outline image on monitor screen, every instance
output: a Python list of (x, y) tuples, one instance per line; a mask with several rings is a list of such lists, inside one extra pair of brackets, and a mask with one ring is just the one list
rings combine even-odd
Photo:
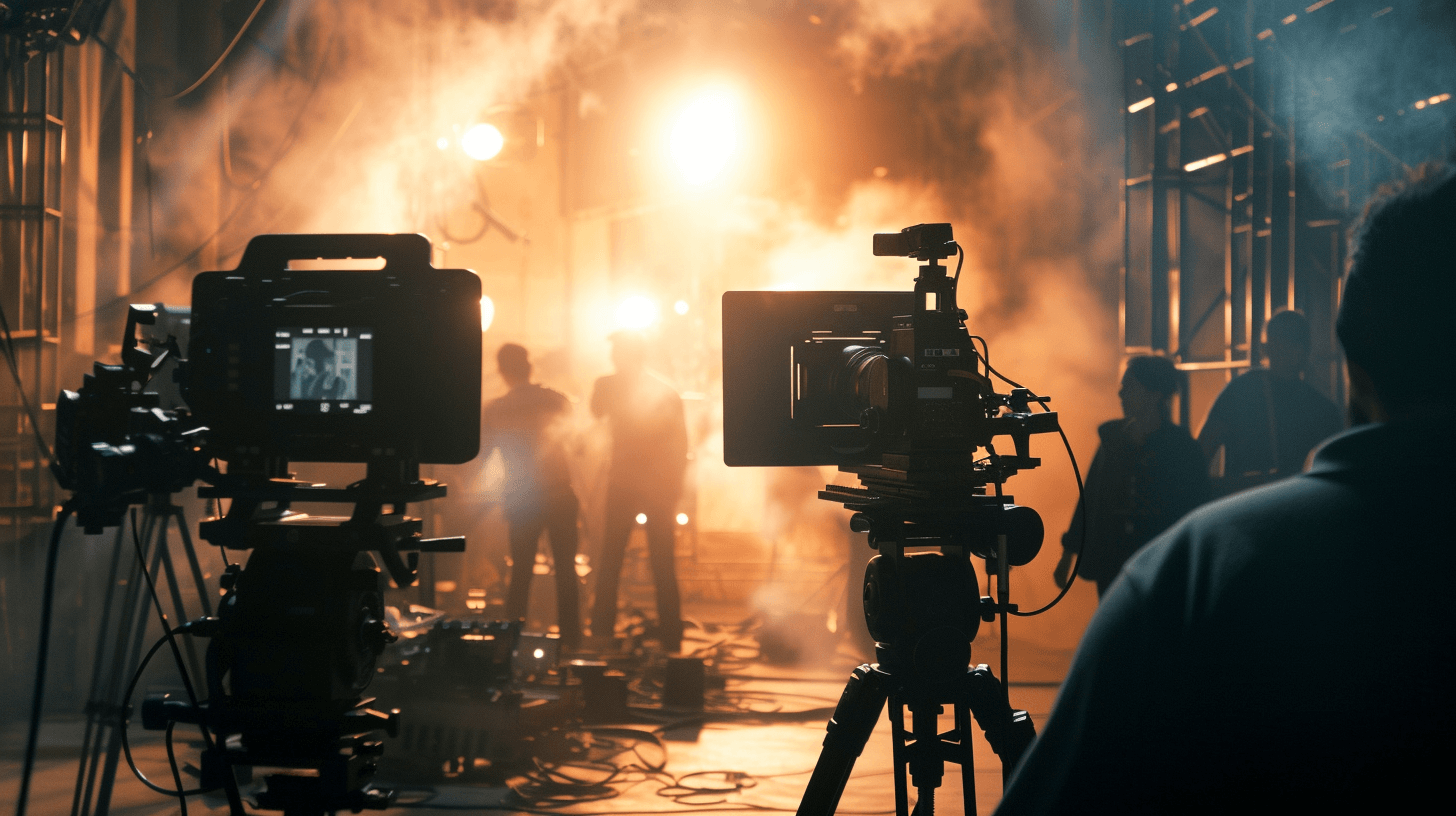
[(328, 413), (332, 410), (366, 414), (370, 409), (371, 374), (370, 369), (372, 332), (368, 328), (350, 327), (287, 327), (275, 331), (275, 406), (278, 410)]

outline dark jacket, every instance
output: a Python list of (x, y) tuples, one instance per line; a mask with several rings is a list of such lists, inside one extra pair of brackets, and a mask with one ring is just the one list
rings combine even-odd
[(1076, 551), (1083, 539), (1082, 523), (1086, 521), (1086, 544), (1078, 564), (1078, 575), (1098, 583), (1100, 590), (1110, 584), (1129, 557), (1139, 548), (1210, 497), (1207, 464), (1200, 448), (1183, 427), (1168, 422), (1138, 443), (1126, 431), (1127, 420), (1113, 420), (1098, 427), (1101, 444), (1089, 467), (1085, 484), (1085, 511), (1079, 506), (1062, 541), (1064, 549)]
[(1251, 808), (1269, 812), (1418, 812), (1449, 797), (1449, 769), (1456, 761), (1456, 590), (1456, 534), (1447, 508), (1456, 488), (1456, 414), (1355, 428), (1319, 448), (1310, 472), (1200, 508), (1140, 551), (1105, 596), (1082, 641), (1049, 720), (1011, 781), (998, 814), (1228, 812)]

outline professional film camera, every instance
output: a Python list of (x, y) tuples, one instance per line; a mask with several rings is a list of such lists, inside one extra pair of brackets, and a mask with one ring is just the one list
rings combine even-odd
[[(874, 237), (874, 255), (908, 256), (923, 262), (913, 292), (729, 292), (724, 295), (723, 334), (725, 462), (732, 466), (834, 465), (859, 477), (861, 487), (829, 485), (818, 495), (854, 511), (849, 525), (879, 551), (866, 568), (863, 605), (879, 663), (856, 668), (830, 723), (823, 751), (799, 809), (800, 816), (832, 815), (847, 779), (888, 698), (895, 741), (897, 811), (909, 813), (906, 765), (918, 791), (917, 812), (930, 812), (946, 758), (961, 765), (966, 808), (975, 809), (969, 721), (973, 713), (1008, 774), (1035, 734), (1026, 712), (1011, 710), (1004, 687), (985, 666), (970, 667), (971, 644), (982, 621), (1002, 620), (1002, 672), (1005, 676), (1006, 615), (1019, 612), (1009, 599), (1008, 568), (1029, 563), (1040, 550), (1044, 529), (1039, 515), (1001, 492), (1007, 478), (1041, 463), (1030, 455), (1030, 436), (1059, 431), (1056, 414), (1045, 409), (1048, 399), (1016, 385), (1007, 395), (995, 392), (984, 340), (969, 334), (956, 301), (956, 282), (941, 263), (959, 250), (949, 224), (925, 224)], [(969, 556), (984, 558), (997, 584), (997, 598), (982, 597)], [(954, 705), (956, 728), (944, 736), (936, 728), (943, 704)], [(997, 452), (994, 442), (1009, 436), (1014, 452)], [(911, 728), (905, 729), (904, 708), (912, 712)]]
[[(203, 729), (202, 789), (225, 789), (235, 814), (243, 812), (235, 768), (274, 768), (255, 800), (259, 807), (303, 814), (387, 807), (393, 795), (369, 784), (382, 746), (376, 732), (397, 730), (397, 714), (372, 711), (363, 693), (376, 672), (375, 659), (394, 637), (384, 620), (382, 565), (398, 587), (416, 582), (419, 551), (462, 551), (464, 538), (423, 539), (421, 520), (405, 515), (407, 504), (445, 496), (445, 485), (419, 478), (419, 464), (466, 462), (478, 454), (481, 354), (479, 277), (467, 269), (433, 269), (428, 239), (417, 235), (266, 235), (252, 239), (235, 271), (201, 273), (194, 281), (185, 361), (175, 334), (139, 344), (136, 329), (182, 312), (133, 306), (120, 366), (98, 366), (80, 391), (61, 394), (57, 458), (79, 522), (91, 533), (121, 523), (127, 506), (151, 501), (202, 480), (199, 497), (228, 500), (226, 513), (199, 524), (200, 537), (226, 550), (252, 551), (245, 565), (230, 564), (220, 579), (224, 593), (217, 611), (170, 631), (209, 637), (205, 660), (205, 699), (161, 697), (144, 702), (141, 719), (148, 730), (192, 722)], [(366, 478), (343, 488), (293, 480), (289, 461), (366, 463)], [(163, 406), (155, 382), (170, 360), (184, 405)], [(348, 516), (314, 516), (291, 509), (298, 501), (353, 505)], [(330, 259), (383, 259), (382, 268), (359, 270)], [(117, 704), (123, 729), (128, 699)], [(311, 269), (290, 268), (303, 258)]]

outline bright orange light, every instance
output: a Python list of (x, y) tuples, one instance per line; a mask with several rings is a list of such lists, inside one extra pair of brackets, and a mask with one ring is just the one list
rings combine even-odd
[(647, 296), (638, 295), (625, 298), (619, 305), (615, 314), (617, 324), (620, 329), (639, 330), (646, 329), (657, 323), (659, 316), (659, 312), (657, 304)]
[(461, 147), (468, 156), (479, 161), (487, 161), (496, 157), (504, 147), (504, 136), (498, 128), (488, 122), (471, 126), (461, 138)]
[(637, 524), (641, 525), (645, 525), (647, 521), (647, 517), (645, 513), (638, 513), (635, 518)]
[(683, 526), (687, 525), (689, 521), (689, 516), (685, 513), (678, 513), (676, 516), (676, 520), (677, 524)]
[(447, 149), (449, 145), (449, 139), (443, 136), (436, 139), (436, 145), (438, 149), (443, 150)]
[(740, 123), (737, 100), (726, 90), (713, 90), (699, 94), (680, 114), (671, 132), (670, 145), (671, 157), (688, 182), (694, 185), (706, 184), (719, 176), (737, 149)]
[(482, 332), (488, 331), (493, 321), (495, 310), (493, 301), (488, 295), (483, 295), (480, 301), (481, 313), (481, 328)]
[(689, 310), (689, 304), (684, 300), (679, 300), (674, 303), (673, 310), (679, 315), (685, 315)]

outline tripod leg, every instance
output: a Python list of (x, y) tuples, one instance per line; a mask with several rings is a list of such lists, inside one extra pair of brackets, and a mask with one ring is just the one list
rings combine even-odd
[(75, 790), (73, 795), (72, 816), (82, 816), (90, 811), (90, 779), (95, 767), (94, 759), (99, 753), (101, 746), (99, 733), (105, 728), (105, 708), (110, 701), (103, 697), (103, 685), (107, 680), (103, 668), (106, 662), (112, 611), (122, 556), (122, 537), (124, 526), (118, 528), (97, 623), (97, 640), (86, 707), (87, 721), (79, 758)]
[(894, 768), (894, 783), (896, 799), (896, 816), (909, 816), (908, 784), (906, 775), (908, 760), (906, 748), (907, 734), (904, 725), (904, 700), (897, 694), (891, 694), (889, 717), (892, 729), (892, 749)]
[(971, 725), (972, 718), (968, 706), (961, 702), (954, 705), (955, 726), (959, 741), (959, 764), (961, 769), (964, 812), (969, 815), (977, 812)]
[(891, 677), (873, 666), (861, 665), (853, 671), (829, 722), (823, 748), (798, 809), (797, 816), (833, 816), (853, 767), (874, 729), (887, 698)]
[(1003, 780), (1008, 779), (1035, 736), (1035, 727), (1026, 711), (1010, 709), (1006, 689), (984, 664), (966, 673), (963, 682), (963, 692), (970, 708), (993, 750), (1002, 760)]
[(184, 508), (177, 504), (170, 509), (176, 521), (193, 577), (194, 583), (198, 590), (202, 615), (209, 616), (213, 614), (211, 597), (208, 592), (206, 580), (202, 571), (188, 526)]
[[(177, 517), (172, 511), (181, 509), (167, 505), (161, 509), (154, 512), (158, 519), (154, 531), (155, 537), (154, 550), (166, 577), (174, 614), (177, 619), (170, 625), (177, 626), (189, 620), (187, 615), (171, 553), (168, 529), (170, 521)], [(183, 645), (187, 658), (187, 670), (195, 677), (202, 677), (203, 665), (197, 654), (194, 638), (183, 638)], [(202, 585), (198, 585), (199, 597), (206, 591)], [(186, 523), (179, 519), (179, 526)]]

